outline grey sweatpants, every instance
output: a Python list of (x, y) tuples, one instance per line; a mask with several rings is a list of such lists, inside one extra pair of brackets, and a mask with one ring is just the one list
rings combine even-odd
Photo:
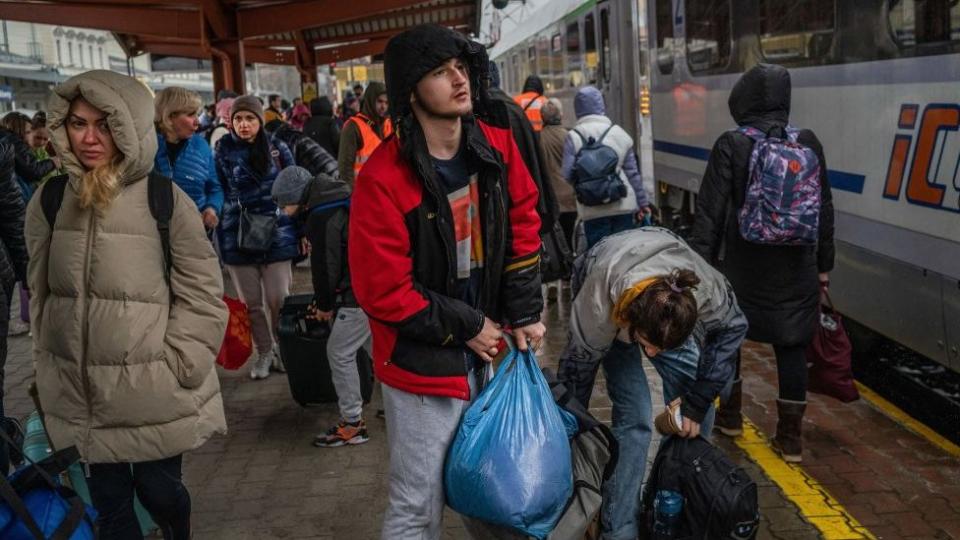
[(259, 355), (270, 353), (274, 343), (279, 316), (279, 312), (284, 300), (288, 296), (292, 280), (292, 268), (290, 260), (267, 264), (237, 265), (225, 265), (240, 298), (247, 306), (251, 324), (252, 337)]
[(332, 323), (331, 331), (327, 345), (327, 354), (332, 380), (338, 396), (338, 404), (341, 417), (344, 421), (352, 423), (360, 420), (362, 415), (362, 402), (361, 387), (357, 363), (357, 352), (363, 347), (371, 354), (371, 331), (367, 317), (360, 308), (341, 308), (336, 311), (336, 316)]
[[(440, 538), (444, 503), (443, 469), (447, 451), (455, 436), (463, 414), (471, 403), (458, 399), (413, 394), (382, 384), (390, 456), (388, 509), (385, 514), (381, 539), (386, 540), (435, 540)], [(475, 397), (475, 378), (472, 373), (468, 376), (471, 390), (471, 397)]]

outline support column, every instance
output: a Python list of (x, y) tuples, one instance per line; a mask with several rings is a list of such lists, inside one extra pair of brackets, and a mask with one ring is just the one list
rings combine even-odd
[(214, 89), (215, 95), (222, 89), (228, 89), (240, 94), (246, 94), (245, 75), (245, 61), (242, 40), (234, 39), (213, 42), (211, 46), (214, 81)]

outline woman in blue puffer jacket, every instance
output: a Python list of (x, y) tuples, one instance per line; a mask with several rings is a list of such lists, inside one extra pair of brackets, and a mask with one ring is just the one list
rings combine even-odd
[[(271, 368), (282, 370), (275, 344), (275, 332), (283, 299), (288, 295), (292, 277), (291, 260), (301, 254), (299, 230), (295, 223), (278, 209), (271, 197), (271, 190), (278, 171), (295, 164), (291, 152), (283, 142), (271, 139), (265, 130), (262, 105), (255, 96), (241, 96), (235, 100), (231, 109), (231, 133), (220, 140), (215, 160), (217, 171), (224, 189), (224, 203), (218, 238), (223, 261), (242, 301), (247, 304), (253, 337), (259, 355), (249, 374), (253, 380), (267, 378)], [(253, 253), (240, 248), (239, 233), (242, 210), (253, 215), (275, 217), (276, 224), (271, 245), (265, 253)]]
[(155, 100), (155, 119), (158, 141), (158, 148), (154, 163), (154, 171), (171, 178), (193, 201), (201, 215), (206, 230), (211, 231), (217, 226), (223, 203), (223, 191), (216, 170), (210, 146), (202, 135), (196, 133), (199, 123), (197, 114), (202, 104), (200, 96), (189, 90), (177, 87), (168, 87), (157, 94)]

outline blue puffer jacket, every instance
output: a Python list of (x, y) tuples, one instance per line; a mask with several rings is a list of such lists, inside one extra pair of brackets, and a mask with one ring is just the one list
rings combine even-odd
[(158, 132), (158, 149), (155, 159), (155, 171), (170, 178), (190, 197), (201, 212), (207, 208), (213, 208), (219, 216), (224, 200), (222, 187), (218, 178), (212, 153), (208, 144), (202, 135), (196, 134), (192, 136), (176, 158), (176, 162), (171, 164), (168, 156), (166, 142), (164, 136)]
[(252, 256), (238, 251), (238, 233), (241, 204), (252, 213), (264, 215), (274, 215), (278, 209), (271, 197), (271, 191), (274, 180), (281, 169), (294, 165), (294, 159), (288, 147), (280, 141), (271, 141), (271, 152), (274, 156), (269, 173), (262, 178), (257, 178), (249, 164), (250, 144), (244, 142), (231, 133), (220, 140), (215, 159), (217, 172), (223, 186), (225, 199), (220, 224), (218, 228), (218, 237), (224, 263), (234, 265), (264, 264), (293, 259), (299, 255), (299, 230), (294, 221), (281, 213), (270, 251), (264, 256)]

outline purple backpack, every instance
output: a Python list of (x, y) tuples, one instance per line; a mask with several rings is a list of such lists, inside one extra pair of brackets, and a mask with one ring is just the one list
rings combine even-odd
[(748, 242), (770, 245), (816, 245), (818, 240), (819, 215), (821, 206), (820, 163), (815, 151), (796, 142), (799, 130), (791, 127), (786, 127), (787, 139), (769, 137), (760, 130), (750, 127), (741, 127), (735, 131), (751, 138), (755, 141), (749, 162), (748, 179), (744, 203), (738, 214), (740, 235)]

